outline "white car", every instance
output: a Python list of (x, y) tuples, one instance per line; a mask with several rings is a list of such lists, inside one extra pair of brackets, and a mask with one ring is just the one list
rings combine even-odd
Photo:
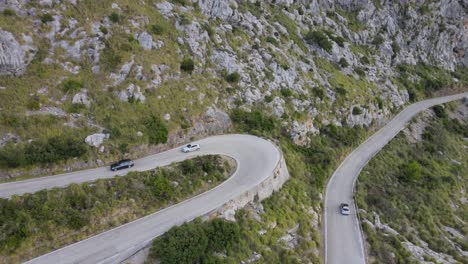
[(189, 144), (187, 145), (182, 148), (182, 152), (186, 153), (200, 150), (200, 145), (198, 144)]
[(348, 215), (350, 214), (350, 210), (349, 205), (345, 203), (341, 203), (340, 206), (340, 211), (342, 215)]

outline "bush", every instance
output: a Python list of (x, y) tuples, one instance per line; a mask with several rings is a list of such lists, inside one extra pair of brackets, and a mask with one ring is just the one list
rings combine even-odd
[(278, 41), (272, 36), (267, 36), (266, 38), (266, 42), (270, 43), (276, 46), (278, 45)]
[(194, 69), (194, 63), (193, 59), (189, 58), (185, 58), (182, 62), (180, 67), (181, 69), (182, 70), (189, 73), (192, 73)]
[(106, 70), (110, 71), (114, 69), (121, 63), (122, 63), (122, 56), (118, 54), (115, 50), (110, 47), (106, 45), (106, 48), (103, 49), (101, 57), (101, 61), (103, 64)]
[(231, 113), (231, 117), (234, 123), (236, 123), (241, 129), (251, 133), (256, 131), (259, 132), (271, 132), (275, 127), (275, 123), (273, 118), (264, 114), (258, 110), (254, 110), (250, 112), (245, 111), (240, 109), (236, 109)]
[(83, 140), (79, 136), (75, 136), (71, 135), (62, 135), (50, 138), (46, 140), (34, 141), (32, 143), (25, 145), (18, 145), (14, 146), (9, 144), (0, 150), (0, 165), (6, 167), (12, 167), (12, 168), (26, 165), (37, 164), (45, 164), (65, 160), (70, 158), (79, 157), (86, 153), (87, 149)]
[(353, 106), (352, 113), (354, 115), (361, 115), (363, 112), (361, 108), (356, 106), (354, 108)]
[(227, 75), (226, 77), (226, 81), (230, 82), (231, 83), (237, 83), (240, 79), (241, 76), (240, 75), (238, 72), (234, 72), (232, 73)]
[(325, 92), (323, 88), (319, 87), (314, 87), (312, 90), (313, 95), (320, 98), (322, 101), (325, 97)]
[(441, 105), (437, 105), (433, 107), (432, 108), (432, 109), (436, 115), (437, 117), (442, 118), (447, 118), (448, 116), (446, 112), (444, 107)]
[(228, 222), (224, 220), (216, 219), (210, 222), (202, 222), (198, 219), (191, 223), (186, 223), (179, 227), (173, 227), (161, 237), (157, 238), (153, 243), (151, 256), (160, 260), (162, 264), (170, 264), (175, 263), (179, 264), (192, 263), (212, 263), (213, 253), (227, 251), (240, 242), (240, 236), (241, 232), (238, 223)]
[(208, 22), (207, 22), (203, 24), (202, 27), (207, 33), (211, 38), (215, 33), (215, 30), (212, 28)]
[(109, 34), (108, 33), (108, 29), (106, 27), (102, 26), (100, 26), (99, 30), (105, 35)]
[(369, 64), (370, 62), (369, 58), (367, 56), (363, 56), (360, 58), (360, 62), (363, 64)]
[(150, 144), (154, 144), (167, 143), (168, 131), (166, 124), (159, 117), (154, 114), (151, 114), (147, 119), (145, 122), (145, 126), (147, 130), (147, 134), (149, 138), (149, 142)]
[(415, 160), (412, 160), (412, 161), (404, 165), (401, 170), (400, 176), (399, 178), (403, 181), (409, 183), (414, 183), (420, 180), (421, 180), (422, 175), (421, 171), (422, 171), (421, 165)]
[(357, 73), (360, 77), (364, 77), (365, 76), (365, 72), (364, 69), (360, 68), (361, 67), (357, 67), (354, 69), (355, 73)]
[(384, 41), (384, 39), (381, 34), (377, 34), (374, 38), (372, 42), (372, 44), (376, 46), (380, 46)]
[(41, 22), (45, 24), (46, 23), (54, 21), (54, 19), (52, 15), (47, 13), (48, 14), (43, 14), (40, 19), (41, 19)]
[(181, 15), (180, 20), (180, 25), (190, 25), (192, 23), (188, 16), (186, 15)]
[(120, 15), (114, 12), (110, 15), (109, 16), (109, 20), (113, 23), (119, 23), (120, 21)]
[(293, 91), (292, 90), (287, 88), (284, 88), (280, 90), (282, 96), (285, 97), (291, 97), (293, 95)]
[(315, 44), (322, 48), (328, 52), (330, 52), (332, 48), (332, 44), (328, 38), (323, 32), (319, 31), (311, 31), (307, 33), (305, 37), (306, 42), (310, 44)]
[(152, 25), (151, 28), (151, 32), (156, 35), (160, 35), (164, 32), (164, 28), (162, 26), (155, 24), (156, 25)]
[(340, 59), (338, 64), (339, 64), (341, 68), (345, 68), (349, 66), (349, 64), (345, 58), (342, 58)]
[(60, 136), (54, 137), (44, 141), (34, 141), (25, 147), (24, 151), (25, 155), (26, 162), (30, 164), (41, 163), (52, 163), (58, 161), (81, 156), (86, 153), (86, 146), (84, 142), (81, 138), (77, 137), (73, 137), (68, 135), (64, 135)]
[(159, 199), (170, 200), (174, 198), (175, 190), (174, 192), (174, 187), (171, 185), (169, 180), (160, 169), (158, 171), (154, 177), (153, 184), (152, 182), (153, 193), (155, 197)]
[(9, 9), (7, 8), (3, 10), (3, 15), (6, 16), (16, 16), (16, 14), (15, 10)]
[(62, 89), (65, 93), (72, 92), (76, 92), (80, 90), (83, 86), (83, 84), (77, 80), (76, 79), (68, 78), (62, 85)]

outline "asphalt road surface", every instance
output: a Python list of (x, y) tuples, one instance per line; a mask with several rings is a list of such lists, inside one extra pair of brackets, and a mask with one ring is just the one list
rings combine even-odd
[(178, 225), (210, 212), (250, 189), (258, 185), (270, 176), (280, 161), (281, 153), (273, 143), (257, 137), (246, 135), (226, 135), (211, 137), (197, 141), (201, 146), (201, 150), (187, 154), (181, 152), (181, 148), (174, 149), (134, 161), (135, 165), (132, 169), (120, 171), (119, 173), (111, 172), (108, 167), (95, 169), (4, 184), (0, 184), (0, 196), (3, 197), (57, 187), (62, 187), (74, 183), (93, 181), (97, 179), (113, 177), (117, 174), (122, 175), (130, 171), (142, 171), (184, 160), (195, 155), (218, 154), (229, 156), (235, 159), (237, 163), (237, 168), (233, 175), (224, 182), (211, 190), (175, 205), (121, 226), (31, 260), (26, 263), (94, 263), (117, 263), (124, 260), (146, 245), (154, 238), (162, 234), (173, 226)]
[[(325, 262), (328, 264), (359, 264), (366, 263), (362, 236), (354, 202), (353, 195), (355, 182), (360, 172), (367, 162), (404, 128), (408, 121), (418, 113), (432, 106), (463, 98), (468, 96), (468, 92), (450, 96), (436, 98), (423, 101), (413, 104), (407, 107), (382, 128), (351, 153), (343, 162), (334, 173), (327, 186), (325, 201), (325, 213), (324, 217), (325, 221), (324, 233), (325, 237)], [(343, 201), (350, 205), (351, 213), (349, 216), (340, 215), (339, 206)]]

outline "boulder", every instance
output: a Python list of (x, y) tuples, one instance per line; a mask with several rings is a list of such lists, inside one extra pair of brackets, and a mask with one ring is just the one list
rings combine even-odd
[(104, 140), (109, 138), (110, 136), (110, 134), (99, 133), (95, 133), (95, 134), (88, 135), (85, 139), (85, 143), (91, 146), (98, 148), (103, 144)]
[(310, 141), (310, 135), (315, 135), (319, 133), (318, 129), (314, 127), (313, 123), (314, 122), (310, 119), (303, 123), (302, 124), (296, 121), (293, 121), (293, 125), (290, 134), (290, 136), (294, 143), (298, 145), (307, 145)]
[(156, 4), (156, 6), (159, 11), (162, 15), (169, 15), (172, 11), (174, 9), (174, 5), (168, 2), (164, 2)]
[(133, 65), (134, 65), (134, 60), (132, 59), (133, 60), (123, 65), (118, 73), (111, 73), (110, 76), (111, 79), (114, 79), (114, 81), (113, 85), (116, 86), (123, 82), (127, 77), (131, 70)]
[(141, 89), (139, 86), (132, 84), (130, 84), (126, 89), (118, 93), (118, 97), (121, 101), (128, 102), (130, 98), (134, 98), (132, 99), (137, 100), (143, 103), (145, 102), (146, 98), (141, 91)]
[(72, 104), (81, 104), (85, 105), (86, 108), (89, 108), (91, 105), (91, 100), (88, 98), (87, 93), (87, 89), (82, 89), (79, 93), (75, 94), (72, 100)]
[(19, 75), (23, 73), (26, 67), (29, 62), (26, 56), (26, 54), (22, 46), (18, 42), (13, 35), (13, 34), (7, 31), (0, 30), (0, 75)]
[(231, 0), (197, 0), (198, 4), (200, 8), (201, 12), (210, 18), (218, 18), (223, 20), (227, 20), (229, 18), (233, 15), (233, 11), (230, 5)]
[(161, 48), (164, 44), (162, 41), (158, 41), (154, 42), (152, 36), (148, 33), (145, 31), (141, 33), (140, 33), (135, 36), (139, 43), (141, 47), (145, 50), (153, 50)]

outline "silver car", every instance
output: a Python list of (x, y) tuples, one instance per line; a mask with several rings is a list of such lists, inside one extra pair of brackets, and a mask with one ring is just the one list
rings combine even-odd
[(340, 206), (340, 211), (342, 215), (349, 215), (350, 213), (350, 209), (348, 204), (346, 203), (341, 203)]
[(182, 148), (182, 152), (186, 153), (200, 150), (200, 145), (198, 144), (189, 144), (187, 145)]

